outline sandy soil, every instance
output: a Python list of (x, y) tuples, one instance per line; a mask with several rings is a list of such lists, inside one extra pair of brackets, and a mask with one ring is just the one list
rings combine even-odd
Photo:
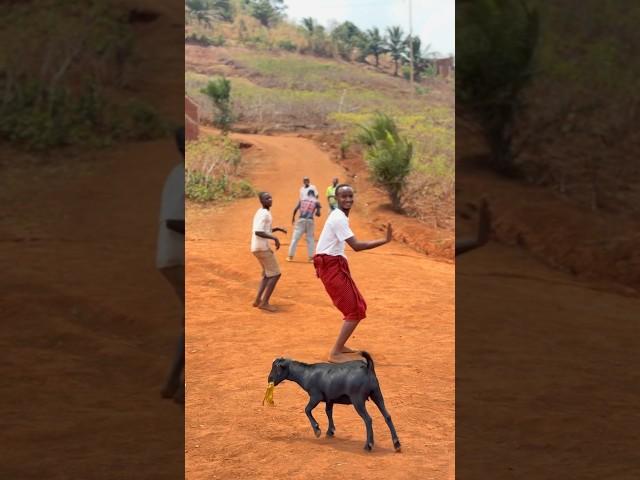
[(637, 246), (627, 217), (586, 211), (547, 190), (506, 180), (474, 167), (471, 162), (458, 162), (456, 176), (457, 231), (462, 235), (475, 229), (473, 206), (482, 196), (488, 199), (494, 219), (493, 240), (486, 246), (456, 259), (456, 435), (457, 475), (470, 479), (572, 478), (589, 479), (640, 479), (637, 451), (637, 400), (640, 394), (637, 369), (632, 367), (640, 362), (638, 347), (640, 300), (637, 293)]
[[(305, 262), (305, 244), (299, 244), (296, 262), (284, 262), (290, 235), (282, 236), (282, 248), (276, 253), (284, 273), (271, 301), (281, 310), (274, 315), (251, 308), (261, 269), (249, 250), (252, 217), (259, 205), (254, 197), (222, 206), (205, 208), (189, 205), (187, 212), (187, 349), (186, 459), (187, 479), (239, 478), (266, 479), (279, 478), (304, 479), (320, 475), (327, 479), (359, 478), (380, 479), (398, 478), (435, 479), (454, 478), (454, 266), (450, 263), (435, 261), (396, 241), (374, 251), (349, 254), (351, 269), (369, 305), (369, 317), (360, 324), (351, 344), (372, 353), (385, 398), (403, 445), (402, 453), (394, 453), (388, 429), (374, 405), (367, 403), (374, 422), (376, 445), (373, 453), (363, 452), (365, 425), (350, 406), (337, 406), (334, 413), (337, 430), (335, 438), (315, 438), (304, 412), (306, 393), (289, 381), (275, 389), (275, 408), (261, 405), (272, 360), (279, 355), (309, 362), (324, 361), (342, 320), (315, 275), (312, 265)], [(345, 178), (345, 172), (310, 140), (293, 136), (275, 137), (237, 134), (233, 137), (253, 144), (246, 157), (251, 164), (251, 179), (258, 188), (272, 192), (274, 225), (289, 227), (302, 175), (310, 175), (312, 182), (322, 191), (334, 175)], [(359, 238), (377, 238), (382, 234), (357, 207), (351, 216), (351, 225)], [(324, 430), (327, 422), (322, 407), (314, 412)], [(316, 228), (316, 239), (326, 216), (325, 211)]]

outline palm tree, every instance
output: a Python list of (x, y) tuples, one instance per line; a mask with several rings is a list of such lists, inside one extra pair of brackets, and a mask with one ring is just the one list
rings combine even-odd
[(386, 47), (385, 40), (380, 34), (379, 28), (375, 27), (366, 31), (365, 36), (364, 52), (363, 52), (365, 56), (370, 54), (375, 57), (375, 66), (378, 67), (379, 65), (379, 56), (387, 51)]
[(315, 20), (311, 17), (306, 17), (301, 20), (301, 26), (303, 33), (307, 39), (309, 49), (313, 51), (313, 39), (317, 29), (317, 24)]
[(397, 26), (387, 28), (387, 37), (386, 42), (387, 48), (394, 62), (394, 76), (397, 76), (398, 69), (398, 65), (402, 58), (403, 54), (406, 50), (406, 45), (402, 28)]
[(316, 29), (317, 25), (316, 21), (311, 17), (306, 17), (301, 20), (301, 25), (305, 35), (309, 36), (309, 37), (313, 35)]

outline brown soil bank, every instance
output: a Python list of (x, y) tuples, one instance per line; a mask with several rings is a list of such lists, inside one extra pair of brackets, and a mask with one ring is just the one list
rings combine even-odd
[(521, 246), (547, 265), (589, 280), (602, 280), (611, 281), (627, 286), (626, 291), (632, 293), (640, 287), (640, 223), (631, 216), (606, 212), (594, 212), (575, 205), (559, 195), (539, 187), (528, 186), (504, 179), (487, 172), (473, 170), (461, 173), (457, 176), (458, 204), (463, 212), (468, 203), (476, 202), (479, 197), (486, 197), (495, 213), (494, 232), (495, 239), (504, 244)]

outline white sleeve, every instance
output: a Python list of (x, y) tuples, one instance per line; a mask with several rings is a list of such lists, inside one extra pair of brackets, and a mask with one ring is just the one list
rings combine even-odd
[(337, 220), (334, 225), (334, 230), (335, 234), (339, 241), (344, 241), (349, 238), (355, 236), (349, 226), (348, 219), (344, 217)]
[(253, 227), (253, 232), (259, 231), (260, 232), (264, 232), (268, 233), (268, 212), (261, 208), (256, 214), (254, 218)]

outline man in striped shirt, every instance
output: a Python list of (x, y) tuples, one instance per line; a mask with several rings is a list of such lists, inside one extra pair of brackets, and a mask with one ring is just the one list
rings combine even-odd
[[(316, 197), (315, 191), (310, 189), (307, 193), (307, 197), (303, 200), (300, 200), (293, 211), (292, 222), (295, 226), (293, 238), (288, 251), (287, 261), (292, 261), (295, 255), (298, 242), (305, 233), (308, 253), (308, 261), (313, 263), (313, 258), (315, 245), (314, 232), (314, 222), (313, 215), (320, 216), (320, 212), (321, 206)], [(296, 223), (295, 219), (296, 214), (299, 210), (299, 217)]]

